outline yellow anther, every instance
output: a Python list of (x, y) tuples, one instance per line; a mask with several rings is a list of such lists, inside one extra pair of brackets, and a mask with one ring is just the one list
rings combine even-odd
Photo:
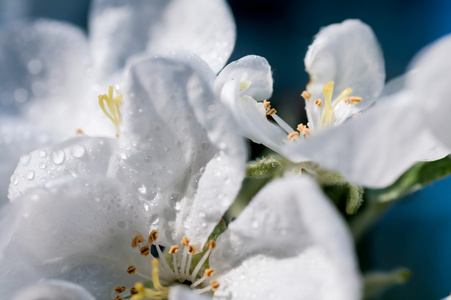
[(214, 281), (210, 282), (210, 285), (213, 291), (214, 291), (218, 289), (220, 285), (218, 281)]
[(136, 267), (132, 265), (128, 267), (127, 271), (128, 275), (129, 273), (130, 275), (135, 273), (136, 269)]
[(117, 293), (121, 293), (125, 291), (126, 291), (127, 288), (124, 286), (116, 286), (114, 292)]
[(271, 101), (264, 100), (263, 103), (265, 109), (269, 109), (271, 107), (270, 102)]
[(303, 91), (301, 94), (302, 97), (306, 100), (310, 99), (311, 95), (312, 94), (306, 91)]
[(156, 230), (152, 230), (149, 235), (148, 240), (149, 243), (152, 243), (156, 241), (158, 237), (158, 231)]
[(206, 243), (206, 247), (209, 249), (214, 249), (216, 246), (216, 241), (212, 240), (210, 240), (210, 241)]
[(140, 234), (138, 234), (138, 235), (134, 237), (131, 243), (131, 247), (136, 248), (139, 244), (140, 243), (144, 242), (144, 239), (142, 235)]
[(299, 132), (293, 132), (287, 135), (289, 136), (287, 137), (289, 141), (291, 141), (300, 136)]
[(362, 98), (360, 97), (350, 97), (351, 102), (356, 104), (361, 102), (362, 100)]
[(84, 133), (82, 129), (76, 129), (76, 135), (82, 135)]
[(173, 245), (168, 252), (170, 254), (174, 254), (178, 252), (179, 251), (179, 247), (175, 245)]
[(242, 91), (248, 89), (251, 85), (251, 81), (242, 81), (241, 83), (240, 81), (239, 87), (239, 91)]
[(135, 295), (139, 293), (138, 289), (136, 287), (132, 287), (130, 290), (130, 294), (133, 295)]
[(190, 239), (188, 237), (184, 236), (181, 241), (180, 243), (184, 246), (188, 246), (190, 241)]
[(350, 104), (351, 102), (351, 101), (350, 97), (345, 97), (343, 100), (345, 104)]
[(140, 248), (140, 251), (141, 255), (146, 256), (148, 256), (150, 253), (150, 247), (148, 246), (144, 246)]
[[(116, 98), (113, 97), (114, 86), (109, 86), (108, 95), (107, 94), (99, 95), (98, 98), (99, 104), (102, 110), (109, 119), (115, 124), (117, 132), (116, 136), (118, 137), (119, 135), (119, 124), (121, 123), (121, 119), (120, 106), (122, 103), (122, 98), (123, 98), (122, 94), (118, 94)], [(109, 112), (107, 111), (105, 107), (105, 103), (107, 104)]]
[(196, 254), (196, 248), (194, 246), (190, 245), (188, 247), (188, 253), (192, 255)]
[(271, 108), (266, 111), (267, 115), (270, 115), (271, 116), (275, 114), (276, 113), (278, 112), (273, 108)]
[(204, 277), (210, 277), (216, 272), (212, 269), (206, 269), (204, 272)]
[(315, 105), (317, 105), (317, 107), (322, 107), (322, 100), (320, 99), (318, 99), (314, 101)]
[(301, 122), (299, 125), (298, 123), (297, 129), (299, 132), (305, 136), (309, 136), (311, 135), (311, 131), (307, 126), (302, 124)]

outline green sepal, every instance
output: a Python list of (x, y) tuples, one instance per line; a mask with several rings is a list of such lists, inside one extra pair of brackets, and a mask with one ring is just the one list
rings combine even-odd
[(409, 279), (411, 274), (409, 270), (405, 268), (401, 268), (386, 272), (371, 272), (364, 275), (364, 300), (369, 300), (379, 295), (385, 291), (392, 286), (397, 285), (403, 284)]

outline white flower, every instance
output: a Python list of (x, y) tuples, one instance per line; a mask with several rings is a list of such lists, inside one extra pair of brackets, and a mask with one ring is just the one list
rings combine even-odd
[[(108, 85), (121, 85), (126, 63), (138, 56), (165, 54), (170, 51), (189, 51), (201, 57), (217, 72), (223, 67), (233, 49), (235, 37), (235, 24), (228, 5), (222, 0), (194, 0), (189, 2), (182, 0), (159, 1), (155, 0), (131, 0), (109, 1), (97, 0), (92, 3), (89, 19), (89, 37), (82, 30), (69, 24), (48, 20), (39, 20), (35, 22), (18, 24), (2, 28), (0, 32), (0, 166), (0, 190), (6, 190), (9, 177), (20, 155), (37, 148), (56, 143), (82, 132), (91, 136), (115, 136), (115, 129), (99, 108), (97, 94), (105, 92)], [(0, 202), (7, 200), (3, 197)]]
[[(196, 295), (214, 290), (215, 297), (229, 296), (234, 299), (271, 296), (275, 299), (295, 298), (302, 299), (360, 299), (360, 280), (350, 237), (343, 222), (317, 186), (306, 177), (276, 181), (264, 188), (214, 244), (207, 239), (236, 195), (244, 174), (244, 145), (227, 112), (215, 98), (211, 87), (215, 74), (197, 59), (184, 63), (179, 59), (156, 58), (142, 61), (131, 67), (124, 94), (123, 123), (120, 139), (77, 137), (55, 147), (34, 151), (27, 166), (19, 165), (15, 173), (19, 178), (33, 170), (34, 180), (21, 180), (10, 188), (11, 203), (2, 209), (0, 249), (0, 290), (4, 293), (20, 292), (20, 288), (39, 279), (54, 279), (67, 280), (82, 286), (98, 299), (112, 299), (114, 287), (126, 286), (125, 296), (136, 282), (153, 280), (154, 292), (172, 299), (198, 298), (187, 290), (173, 285), (189, 282)], [(175, 253), (155, 262), (139, 253), (147, 254), (151, 243), (158, 251)], [(209, 258), (209, 271), (191, 255), (206, 250), (201, 257)], [(46, 168), (40, 170), (41, 163), (46, 163)], [(171, 268), (175, 260), (178, 268)], [(143, 293), (153, 293), (142, 288)]]
[[(418, 160), (433, 160), (445, 156), (449, 151), (441, 146), (432, 135), (428, 127), (420, 123), (419, 112), (411, 106), (414, 102), (407, 93), (400, 93), (398, 84), (403, 80), (387, 86), (387, 90), (383, 91), (385, 75), (383, 58), (375, 36), (368, 26), (357, 20), (347, 20), (340, 24), (333, 24), (321, 30), (308, 50), (305, 60), (306, 68), (311, 77), (311, 81), (303, 95), (309, 120), (307, 125), (299, 124), (295, 130), (277, 115), (275, 110), (267, 100), (272, 95), (272, 78), (270, 66), (264, 58), (256, 56), (248, 56), (230, 64), (219, 74), (215, 84), (215, 93), (232, 111), (245, 136), (258, 143), (263, 144), (294, 162), (314, 160), (324, 167), (339, 171), (354, 183), (371, 187), (380, 187), (388, 185)], [(388, 99), (360, 114), (360, 111), (369, 107), (381, 93)], [(359, 116), (351, 121), (344, 122), (354, 116)], [(277, 124), (267, 121), (271, 117)]]

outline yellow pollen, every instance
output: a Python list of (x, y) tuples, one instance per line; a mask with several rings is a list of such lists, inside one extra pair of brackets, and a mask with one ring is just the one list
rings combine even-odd
[(204, 277), (210, 277), (216, 272), (212, 269), (206, 269), (204, 273)]
[(118, 295), (116, 295), (114, 299), (115, 300), (124, 300)]
[(241, 83), (240, 81), (239, 90), (240, 91), (242, 91), (248, 89), (251, 85), (251, 81), (242, 81)]
[(188, 237), (184, 236), (181, 241), (180, 243), (184, 246), (188, 246), (190, 241), (190, 239)]
[(128, 267), (127, 271), (128, 275), (129, 273), (130, 275), (135, 273), (136, 269), (136, 267), (132, 265)]
[(130, 294), (133, 295), (135, 295), (139, 293), (139, 292), (136, 287), (132, 287), (130, 290)]
[(306, 100), (310, 99), (311, 95), (312, 94), (306, 91), (303, 91), (301, 94), (302, 97)]
[(210, 282), (210, 285), (213, 291), (214, 291), (218, 289), (220, 285), (218, 281), (214, 281)]
[[(119, 124), (121, 123), (121, 119), (120, 106), (122, 103), (123, 94), (118, 94), (116, 98), (113, 97), (114, 86), (109, 86), (108, 95), (107, 94), (99, 95), (98, 98), (99, 104), (102, 110), (109, 119), (113, 122), (116, 127), (116, 131), (117, 131), (116, 135), (118, 138), (119, 134)], [(107, 111), (105, 107), (105, 103), (107, 104), (109, 111), (110, 112)]]
[(269, 114), (271, 116), (275, 114), (276, 113), (278, 112), (273, 108), (270, 108), (272, 109), (268, 109), (266, 112), (268, 116)]
[(356, 104), (361, 102), (362, 100), (362, 98), (360, 97), (350, 97), (351, 102)]
[(345, 104), (350, 104), (351, 102), (351, 101), (350, 97), (345, 97), (343, 100)]
[(315, 105), (319, 106), (317, 107), (322, 107), (322, 100), (320, 99), (318, 99), (314, 101)]
[(144, 242), (144, 239), (142, 235), (140, 234), (139, 234), (134, 238), (133, 239), (131, 245), (131, 247), (136, 248), (139, 244), (140, 243)]
[(289, 136), (287, 137), (289, 141), (291, 141), (300, 136), (299, 132), (293, 132), (287, 135)]
[(179, 247), (175, 245), (173, 245), (168, 252), (170, 254), (174, 254), (178, 252), (179, 251)]
[(206, 247), (209, 249), (214, 249), (216, 246), (216, 241), (212, 240), (211, 239), (208, 243), (207, 241)]
[(84, 133), (82, 129), (76, 129), (76, 135), (80, 135)]
[(188, 247), (188, 253), (192, 255), (196, 254), (196, 248), (194, 246), (190, 245)]
[(263, 103), (265, 109), (269, 109), (271, 107), (270, 102), (271, 101), (264, 100)]
[(158, 236), (158, 231), (156, 230), (152, 230), (149, 235), (148, 240), (149, 243), (152, 243), (157, 240)]
[(142, 246), (144, 247), (140, 248), (140, 251), (141, 255), (146, 256), (148, 256), (150, 253), (150, 247), (148, 246)]
[(116, 286), (114, 292), (117, 293), (121, 293), (125, 291), (126, 291), (127, 288), (124, 286)]

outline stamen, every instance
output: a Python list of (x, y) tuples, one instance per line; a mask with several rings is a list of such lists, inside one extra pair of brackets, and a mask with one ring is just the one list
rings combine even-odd
[(302, 97), (306, 100), (310, 99), (311, 95), (312, 94), (306, 91), (303, 91), (301, 94)]
[[(100, 95), (98, 97), (99, 104), (102, 110), (109, 119), (115, 124), (117, 132), (116, 136), (118, 137), (119, 135), (119, 124), (121, 123), (121, 119), (120, 106), (122, 103), (122, 98), (123, 98), (122, 94), (118, 94), (118, 95), (115, 99), (113, 96), (114, 87), (109, 85), (109, 89), (108, 94)], [(107, 104), (109, 111), (110, 112), (107, 111), (105, 107), (105, 103)]]
[(210, 241), (206, 243), (206, 247), (211, 250), (212, 248), (213, 250), (216, 246), (216, 241), (214, 240), (210, 240)]
[(299, 132), (293, 132), (287, 135), (289, 136), (287, 137), (289, 141), (291, 141), (300, 136)]
[(252, 82), (250, 81), (242, 81), (241, 83), (240, 81), (239, 87), (239, 91), (241, 91), (245, 90), (250, 87)]
[(196, 248), (194, 246), (190, 245), (188, 247), (188, 253), (192, 255), (196, 254)]
[(351, 98), (351, 102), (356, 104), (361, 102), (362, 100), (362, 98), (360, 97), (349, 97)]
[(114, 300), (124, 300), (118, 295), (117, 294), (114, 298)]
[(159, 245), (155, 245), (159, 256), (162, 260), (163, 266), (162, 270), (167, 273), (171, 276), (174, 276), (174, 273), (168, 264), (161, 250)]
[(135, 273), (136, 271), (136, 267), (132, 265), (128, 267), (127, 271), (128, 275), (129, 273), (130, 275)]
[(216, 272), (212, 269), (206, 269), (204, 273), (204, 277), (210, 277)]
[(117, 293), (121, 293), (125, 291), (126, 291), (127, 288), (124, 286), (116, 286), (114, 292)]
[(148, 242), (152, 244), (152, 243), (156, 241), (158, 236), (158, 231), (156, 230), (152, 230), (149, 235), (148, 240)]
[[(210, 286), (208, 286), (202, 289), (195, 290), (194, 293), (196, 294), (200, 294), (211, 291), (211, 290), (214, 291), (218, 289), (220, 285), (219, 282), (215, 281), (211, 281), (213, 282), (210, 282)], [(202, 277), (205, 278), (207, 277)]]
[(218, 281), (212, 281), (210, 284), (211, 287), (213, 291), (217, 290), (218, 289), (220, 285)]
[(266, 114), (271, 116), (275, 114), (276, 113), (278, 112), (273, 108), (271, 108), (267, 110), (266, 113)]
[(135, 295), (139, 293), (139, 292), (136, 287), (132, 287), (130, 290), (130, 294), (133, 295)]
[(170, 254), (174, 254), (178, 252), (179, 251), (179, 247), (175, 245), (173, 245), (168, 252)]
[(325, 100), (325, 107), (324, 107), (321, 115), (320, 124), (319, 128), (320, 128), (324, 125), (328, 126), (333, 124), (334, 122), (334, 113), (332, 105), (332, 97), (334, 85), (334, 81), (331, 81), (327, 83), (323, 89), (323, 92)]
[(196, 267), (193, 271), (191, 275), (191, 281), (193, 281), (196, 277), (201, 268), (209, 256), (213, 248), (214, 249), (216, 245), (216, 243), (213, 239), (206, 244), (206, 245), (208, 249), (198, 263)]
[(140, 234), (139, 234), (134, 238), (133, 239), (131, 245), (131, 247), (136, 248), (139, 244), (140, 243), (144, 242), (144, 239), (142, 235)]
[(148, 246), (144, 246), (140, 248), (140, 251), (141, 255), (146, 256), (148, 256), (150, 253), (150, 247)]
[(76, 135), (79, 135), (83, 134), (83, 130), (81, 129), (76, 129)]
[(271, 101), (264, 100), (263, 103), (265, 109), (267, 109), (271, 107), (270, 102)]
[(322, 100), (320, 99), (318, 99), (314, 101), (315, 105), (317, 105), (317, 107), (322, 107)]
[(156, 290), (160, 291), (165, 289), (166, 288), (162, 286), (159, 280), (159, 270), (158, 266), (159, 260), (155, 258), (152, 261), (152, 278), (153, 284)]
[(334, 102), (334, 103), (332, 108), (335, 109), (339, 102), (343, 99), (349, 94), (353, 91), (352, 90), (351, 88), (346, 88), (337, 98)]
[(180, 243), (184, 246), (188, 246), (190, 241), (190, 239), (188, 237), (184, 236), (181, 241)]

